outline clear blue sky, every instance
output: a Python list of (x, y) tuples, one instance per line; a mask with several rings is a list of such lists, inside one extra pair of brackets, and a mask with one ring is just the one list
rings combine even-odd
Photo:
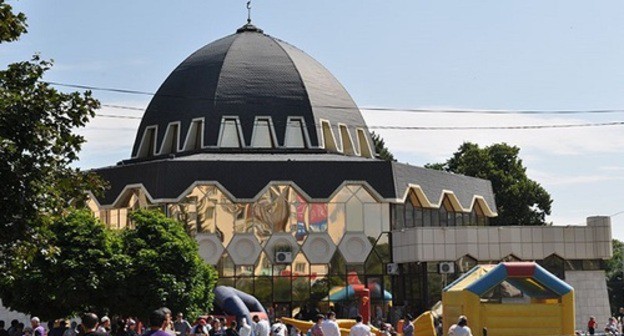
[[(253, 1), (253, 21), (269, 34), (294, 44), (324, 64), (344, 85), (360, 106), (367, 107), (546, 110), (624, 109), (624, 1), (375, 1), (336, 0), (297, 1)], [(67, 0), (45, 1), (22, 0), (8, 2), (29, 16), (29, 32), (20, 41), (0, 47), (1, 65), (27, 58), (37, 51), (57, 62), (46, 78), (51, 81), (154, 92), (174, 67), (195, 50), (216, 39), (234, 32), (246, 19), (245, 0), (200, 1), (91, 1)], [(447, 157), (464, 141), (473, 141), (485, 145), (502, 141), (519, 146), (530, 177), (541, 183), (554, 197), (552, 220), (559, 225), (583, 223), (586, 216), (614, 214), (624, 210), (624, 126), (523, 131), (380, 131), (399, 160), (416, 165), (440, 161)], [(471, 115), (383, 113), (364, 110), (368, 125), (467, 126), (569, 124), (624, 121), (624, 113), (564, 115)], [(137, 121), (97, 118), (84, 133), (89, 141), (82, 154), (81, 166), (86, 168), (108, 165), (129, 157)], [(94, 92), (103, 103), (146, 107), (150, 97)], [(624, 214), (612, 217), (615, 237), (624, 241)], [(101, 113), (135, 115), (141, 112), (106, 108)]]

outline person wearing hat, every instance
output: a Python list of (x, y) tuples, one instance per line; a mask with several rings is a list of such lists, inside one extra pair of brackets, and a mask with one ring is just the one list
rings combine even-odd
[(198, 318), (195, 322), (194, 326), (191, 328), (190, 335), (193, 336), (199, 336), (204, 335), (204, 336), (209, 334), (209, 330), (206, 327), (207, 323), (206, 319), (202, 318)]
[(136, 330), (137, 324), (135, 320), (130, 318), (125, 322), (127, 323), (126, 328), (126, 332), (127, 336), (138, 336), (138, 334)]
[(100, 321), (100, 323), (97, 329), (98, 332), (108, 334), (110, 335), (110, 328), (111, 322), (109, 317), (107, 316), (103, 316)]
[(472, 336), (471, 330), (467, 325), (467, 317), (463, 315), (461, 315), (458, 320), (457, 324), (452, 325), (449, 329), (449, 331), (448, 335), (451, 336)]

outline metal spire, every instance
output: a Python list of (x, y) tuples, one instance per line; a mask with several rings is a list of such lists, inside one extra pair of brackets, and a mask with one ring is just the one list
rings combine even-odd
[(247, 2), (246, 6), (248, 10), (248, 14), (247, 23), (250, 24), (251, 22), (251, 0), (247, 1)]

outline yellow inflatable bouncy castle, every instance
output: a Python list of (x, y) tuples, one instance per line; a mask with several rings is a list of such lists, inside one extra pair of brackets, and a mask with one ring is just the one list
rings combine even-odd
[(460, 315), (465, 315), (474, 335), (481, 335), (483, 328), (488, 328), (488, 335), (505, 336), (575, 335), (574, 292), (573, 288), (534, 262), (509, 262), (496, 265), (481, 265), (477, 266), (445, 288), (442, 295), (444, 332), (447, 336), (449, 327), (457, 321)]
[(431, 311), (427, 311), (422, 314), (413, 321), (414, 327), (415, 333), (414, 331), (414, 336), (436, 336), (434, 321), (433, 315), (432, 315)]

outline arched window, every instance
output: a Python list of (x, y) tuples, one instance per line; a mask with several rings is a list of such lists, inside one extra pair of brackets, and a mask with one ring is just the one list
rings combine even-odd
[(475, 202), (473, 208), (471, 212), (463, 216), (464, 225), (469, 226), (487, 226), (489, 222), (487, 217), (484, 212), (479, 202)]
[(251, 141), (251, 146), (255, 148), (272, 148), (276, 147), (275, 133), (273, 127), (270, 117), (257, 117), (254, 124), (252, 136)]
[(178, 151), (179, 143), (179, 128), (180, 122), (170, 123), (167, 128), (161, 148), (159, 154), (167, 154), (174, 153)]
[(321, 120), (322, 131), (324, 142), (324, 147), (327, 151), (334, 152), (338, 152), (338, 150), (333, 132), (332, 131), (330, 122), (325, 120)]
[(186, 138), (183, 150), (185, 151), (189, 151), (201, 149), (203, 145), (204, 119), (194, 119), (191, 123), (187, 132)]
[(565, 279), (565, 264), (564, 259), (555, 254), (553, 254), (540, 261), (538, 261), (538, 265), (539, 264), (551, 273), (563, 280)]
[(144, 158), (153, 156), (155, 154), (156, 142), (156, 136), (157, 126), (148, 126), (143, 133), (143, 137), (139, 146), (137, 153), (137, 158)]
[(346, 125), (339, 125), (343, 153), (347, 155), (355, 155), (355, 152), (353, 142), (351, 138), (351, 136)]
[(306, 134), (303, 119), (297, 118), (290, 118), (289, 116), (287, 123), (285, 133), (284, 147), (291, 148), (307, 148)]
[(219, 140), (219, 147), (226, 148), (239, 148), (243, 147), (243, 140), (242, 133), (240, 125), (238, 118), (232, 117), (224, 117), (222, 121), (221, 126)]
[(366, 136), (364, 129), (359, 128), (356, 130), (359, 147), (360, 155), (364, 157), (367, 157), (372, 158), (373, 156), (373, 152), (367, 137)]
[(445, 196), (439, 209), (439, 220), (440, 226), (456, 226), (455, 213), (449, 198)]

